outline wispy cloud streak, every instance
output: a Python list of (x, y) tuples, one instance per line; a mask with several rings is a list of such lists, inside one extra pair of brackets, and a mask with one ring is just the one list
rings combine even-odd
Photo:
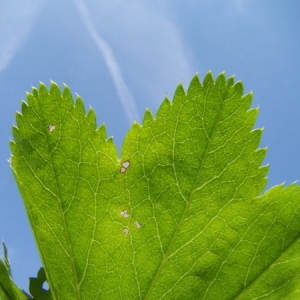
[(117, 91), (118, 96), (128, 119), (130, 125), (134, 119), (138, 119), (138, 114), (136, 105), (133, 97), (123, 78), (120, 68), (109, 45), (98, 33), (92, 22), (89, 12), (85, 3), (83, 0), (74, 0), (80, 15), (85, 26), (92, 39), (94, 40), (102, 54), (115, 86)]
[(15, 36), (14, 36), (10, 38), (10, 40), (4, 45), (2, 45), (2, 48), (0, 52), (0, 72), (5, 70), (7, 67), (22, 43), (22, 40)]

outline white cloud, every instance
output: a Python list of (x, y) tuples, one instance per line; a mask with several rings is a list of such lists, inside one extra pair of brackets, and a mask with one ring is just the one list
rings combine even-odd
[(105, 40), (98, 34), (97, 30), (94, 26), (93, 21), (90, 16), (88, 9), (84, 1), (80, 0), (74, 0), (77, 6), (79, 13), (86, 28), (91, 37), (96, 43), (104, 58), (106, 64), (116, 88), (119, 98), (126, 114), (130, 125), (132, 120), (138, 118), (137, 108), (132, 95), (124, 80), (119, 66), (111, 48)]
[[(197, 70), (192, 70), (190, 63), (191, 58), (187, 52), (188, 47), (184, 42), (179, 29), (180, 25), (175, 25), (170, 16), (168, 6), (157, 1), (118, 1), (104, 0), (98, 1), (87, 2), (89, 9), (89, 21), (85, 21), (86, 24), (92, 20), (93, 28), (90, 32), (95, 31), (102, 40), (99, 44), (104, 50), (103, 39), (108, 43), (113, 50), (115, 57), (118, 61), (118, 70), (122, 69), (122, 73), (135, 98), (140, 103), (144, 101), (147, 105), (151, 104), (155, 108), (161, 101), (166, 92), (172, 95), (176, 86), (180, 80), (188, 82)], [(131, 112), (133, 111), (132, 104), (125, 104)], [(83, 3), (81, 0), (77, 0), (77, 3)]]
[(40, 9), (45, 1), (41, 0), (42, 1), (1, 1), (0, 22), (0, 71), (4, 71), (8, 66), (11, 61), (15, 55), (29, 35), (33, 24)]

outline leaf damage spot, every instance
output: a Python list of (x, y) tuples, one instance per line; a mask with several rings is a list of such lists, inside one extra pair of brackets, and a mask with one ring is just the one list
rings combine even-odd
[(119, 213), (125, 218), (129, 218), (130, 215), (128, 214), (127, 210), (124, 210)]
[(130, 161), (129, 160), (125, 160), (127, 161), (122, 162), (120, 170), (120, 173), (124, 173), (128, 170), (127, 169), (130, 165)]
[(55, 125), (49, 124), (48, 128), (49, 132), (51, 132), (55, 130)]
[(137, 228), (141, 228), (141, 224), (137, 221), (134, 222), (134, 223)]
[(128, 235), (129, 233), (129, 229), (128, 228), (124, 228), (123, 231), (124, 234)]

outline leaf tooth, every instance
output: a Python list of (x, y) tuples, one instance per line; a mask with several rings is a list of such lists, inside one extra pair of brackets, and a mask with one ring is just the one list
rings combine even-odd
[(18, 143), (20, 138), (19, 137), (19, 128), (18, 128), (15, 126), (12, 127), (12, 132), (14, 140), (15, 145), (16, 144)]
[(234, 85), (234, 81), (235, 75), (230, 76), (227, 80), (227, 86), (229, 87)]
[(164, 117), (169, 110), (171, 106), (171, 104), (170, 100), (166, 97), (165, 97), (162, 103), (157, 112), (156, 116), (157, 118), (162, 117)]
[(95, 129), (96, 127), (96, 116), (95, 112), (93, 108), (90, 108), (86, 116), (87, 122), (88, 120), (90, 124), (90, 128), (92, 129)]
[(112, 136), (111, 136), (106, 140), (105, 141), (105, 142), (108, 147), (110, 154), (113, 155), (113, 156), (116, 160), (117, 156), (117, 149)]
[(26, 105), (26, 106), (30, 106), (33, 105), (34, 101), (36, 101), (37, 97), (35, 96), (31, 93), (28, 93), (27, 91), (26, 96), (27, 103), (24, 101), (23, 100), (21, 105), (22, 107), (22, 113), (23, 111), (23, 107), (24, 107), (23, 103), (27, 104)]
[(136, 126), (140, 128), (143, 126), (140, 124), (139, 125), (139, 121), (138, 123), (135, 119), (133, 122), (133, 126)]
[(253, 152), (254, 151), (256, 150), (259, 145), (261, 138), (262, 134), (262, 130), (260, 129), (256, 129), (251, 131), (250, 131), (248, 135), (247, 136), (247, 140), (249, 140), (249, 150)]
[(17, 116), (18, 114), (23, 115), (25, 114), (23, 113), (26, 113), (28, 109), (28, 104), (24, 101), (22, 99), (21, 106), (21, 113), (19, 112), (17, 112)]
[(294, 189), (298, 187), (299, 183), (299, 181), (297, 180), (293, 182), (287, 187), (289, 188), (294, 190)]
[(16, 144), (12, 141), (10, 141), (10, 148), (12, 153), (11, 153), (9, 158), (8, 160), (9, 166), (14, 174), (16, 173), (14, 169), (14, 162), (15, 156), (14, 158), (14, 153), (16, 153)]
[(203, 85), (205, 86), (209, 86), (214, 84), (214, 81), (213, 76), (211, 71), (209, 71), (206, 75), (203, 81)]
[(121, 147), (121, 157), (125, 157), (131, 150), (128, 149), (132, 149), (132, 146), (136, 138), (136, 136), (139, 136), (142, 127), (135, 121), (134, 121), (126, 136), (125, 137)]
[(203, 87), (198, 76), (199, 75), (195, 75), (192, 80), (188, 88), (187, 93), (187, 98), (190, 99), (197, 99), (202, 92), (203, 91)]
[[(235, 93), (239, 96), (243, 98), (247, 97), (245, 96), (249, 97), (249, 94), (248, 94), (243, 97), (244, 91), (244, 87), (242, 81), (240, 81), (236, 82), (233, 86), (230, 87), (234, 89)], [(251, 103), (252, 101), (252, 96), (251, 98)]]
[(250, 121), (248, 121), (248, 126), (251, 128), (253, 128), (256, 122), (259, 110), (258, 108), (252, 108), (248, 110), (247, 110), (245, 114), (246, 114), (245, 118)]
[(258, 194), (262, 192), (265, 187), (267, 183), (267, 176), (269, 169), (269, 165), (260, 166), (265, 158), (266, 154), (266, 148), (261, 148), (253, 151), (253, 153), (251, 155), (251, 160), (254, 162), (252, 166), (257, 170), (255, 170), (256, 178), (260, 178), (260, 179), (257, 183), (259, 187), (255, 194), (257, 195)]
[(198, 73), (197, 74), (196, 73), (192, 79), (187, 91), (188, 94), (192, 93), (195, 89), (197, 90), (202, 87), (202, 85), (199, 78)]
[[(32, 85), (32, 95), (36, 98), (38, 98), (38, 90), (34, 87)], [(25, 93), (28, 94), (30, 93)]]
[[(249, 101), (250, 105), (252, 103), (253, 97), (254, 95), (252, 91), (244, 95), (242, 95), (241, 100), (242, 101), (244, 102)], [(258, 110), (258, 107), (257, 108)]]
[(273, 193), (273, 195), (281, 193), (284, 189), (288, 189), (286, 188), (285, 187), (285, 182), (283, 182), (281, 183), (276, 185), (272, 187), (268, 190), (265, 192), (263, 196), (267, 196), (271, 194), (272, 195)]
[[(249, 110), (251, 114), (252, 112), (251, 113), (252, 110), (251, 105), (253, 101), (253, 94), (251, 93), (249, 93), (243, 96), (239, 94), (240, 88), (239, 86), (239, 90), (233, 90), (235, 94), (239, 95), (240, 96), (241, 98), (240, 102), (241, 102), (243, 107), (246, 111), (245, 112), (246, 114)], [(234, 89), (234, 87), (229, 88), (232, 89)], [(254, 122), (253, 125), (251, 126), (254, 126)], [(256, 120), (257, 116), (255, 119)]]
[(38, 89), (38, 98), (44, 99), (42, 98), (48, 98), (49, 93), (47, 88), (45, 84), (42, 82), (40, 82)]
[(130, 127), (130, 132), (135, 133), (133, 132), (137, 133), (141, 131), (140, 130), (142, 127), (142, 125), (138, 123), (138, 122), (134, 120), (134, 121), (131, 128)]
[[(256, 162), (258, 167), (260, 167), (264, 160), (267, 152), (267, 148), (259, 148), (254, 150), (252, 155), (255, 157), (255, 162)], [(266, 167), (264, 166), (263, 166), (261, 167)]]
[(55, 82), (51, 80), (50, 83), (50, 94), (53, 95), (57, 95), (57, 96), (61, 97), (61, 92), (59, 87)]
[[(267, 179), (267, 177), (269, 170), (270, 167), (268, 163), (267, 165), (259, 166), (258, 170), (259, 170), (260, 173), (261, 171), (262, 177), (263, 177)], [(264, 156), (265, 158), (265, 155)]]
[(78, 110), (78, 111), (84, 115), (85, 115), (85, 109), (83, 101), (81, 97), (79, 96), (77, 96), (75, 104), (75, 106)]
[(217, 77), (215, 81), (215, 84), (219, 86), (225, 86), (226, 84), (226, 77), (225, 72), (221, 72)]
[[(9, 141), (11, 152), (14, 153), (16, 152), (16, 142), (13, 140), (11, 140)], [(13, 156), (13, 154), (9, 155), (12, 156)], [(13, 127), (14, 129), (14, 126)]]
[(99, 138), (105, 140), (107, 136), (107, 134), (106, 127), (104, 123), (103, 122), (97, 130), (99, 134)]
[(150, 109), (147, 108), (144, 115), (143, 121), (143, 125), (149, 125), (153, 122), (154, 118), (152, 112), (151, 113)]
[(182, 84), (181, 82), (177, 87), (175, 91), (173, 99), (173, 103), (179, 104), (183, 103), (186, 98), (186, 93)]
[[(23, 120), (23, 116), (20, 112), (16, 112), (16, 119), (17, 127), (18, 129), (21, 125), (22, 127)], [(14, 125), (13, 127), (15, 127)]]
[(64, 99), (66, 99), (68, 105), (73, 105), (73, 97), (71, 92), (69, 88), (65, 83), (64, 86), (62, 94)]

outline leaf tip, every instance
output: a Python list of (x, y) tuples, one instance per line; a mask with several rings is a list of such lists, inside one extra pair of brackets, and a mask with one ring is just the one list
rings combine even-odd
[(53, 82), (55, 81), (50, 80), (50, 86), (49, 90), (51, 95), (55, 95), (59, 96), (57, 95), (61, 96), (61, 92), (60, 88), (57, 83)]
[(92, 123), (94, 128), (96, 128), (96, 114), (93, 108), (92, 109), (91, 105), (86, 116), (88, 120), (89, 119)]
[(221, 71), (217, 77), (218, 78), (219, 77), (224, 78), (225, 82), (226, 80), (226, 73), (227, 72), (223, 71), (222, 72)]
[(153, 123), (154, 117), (152, 113), (149, 108), (147, 108), (144, 115), (143, 122), (142, 124), (144, 125)]
[(189, 94), (193, 92), (193, 90), (197, 90), (198, 87), (199, 89), (202, 85), (200, 80), (199, 75), (197, 72), (193, 77), (188, 88), (187, 93)]
[(201, 84), (200, 79), (198, 71), (193, 77), (191, 81), (190, 85), (194, 83)]
[(68, 88), (69, 90), (69, 86), (65, 83), (64, 82), (62, 83), (64, 88)]
[(225, 71), (224, 71), (220, 73), (217, 77), (215, 81), (217, 85), (218, 84), (225, 85), (226, 83), (226, 76)]
[(50, 87), (51, 85), (58, 86), (56, 82), (50, 79)]
[(102, 123), (96, 131), (98, 131), (99, 134), (101, 138), (105, 140), (107, 135), (106, 132), (106, 128), (105, 123)]
[(175, 91), (173, 99), (173, 103), (182, 103), (183, 101), (184, 98), (185, 100), (186, 93), (182, 83), (180, 83), (177, 87)]
[(71, 91), (69, 87), (64, 82), (63, 84), (63, 93), (62, 93), (64, 98), (72, 99), (70, 100), (73, 102), (72, 98), (73, 99)]
[(235, 85), (234, 84), (235, 75), (231, 75), (227, 80), (227, 83), (228, 87)]
[(210, 72), (209, 70), (205, 76), (204, 80), (203, 81), (203, 85), (209, 85), (214, 83), (213, 74), (212, 76), (212, 72), (210, 69)]
[[(242, 81), (240, 80), (238, 81), (232, 86), (235, 90), (237, 94), (242, 96), (244, 93), (244, 85)], [(249, 99), (252, 100), (252, 95), (251, 97), (250, 93), (248, 94), (243, 96), (243, 98), (247, 97), (251, 98)]]
[[(28, 103), (26, 101), (22, 100), (21, 103), (21, 112), (25, 107), (25, 109), (28, 108)], [(29, 93), (26, 95), (31, 96), (33, 95)], [(19, 113), (18, 111), (17, 113)]]
[(167, 112), (171, 105), (171, 103), (169, 99), (167, 98), (169, 97), (165, 97), (162, 103), (157, 112), (156, 117), (156, 118), (163, 117)]
[[(41, 81), (39, 81), (39, 86), (42, 86), (40, 85), (45, 86), (45, 83)], [(51, 80), (50, 79), (50, 81), (51, 81)]]
[(48, 90), (45, 84), (46, 83), (44, 83), (40, 81), (39, 83), (38, 90), (39, 93), (44, 92), (46, 92), (48, 95)]
[(85, 114), (85, 109), (84, 104), (82, 99), (78, 94), (75, 101), (75, 106), (81, 113)]
[[(33, 94), (27, 91), (25, 92), (26, 98), (27, 98), (31, 95)], [(36, 88), (34, 87), (32, 87), (32, 91), (34, 91), (35, 90), (36, 92)], [(22, 101), (24, 101), (23, 99)]]

